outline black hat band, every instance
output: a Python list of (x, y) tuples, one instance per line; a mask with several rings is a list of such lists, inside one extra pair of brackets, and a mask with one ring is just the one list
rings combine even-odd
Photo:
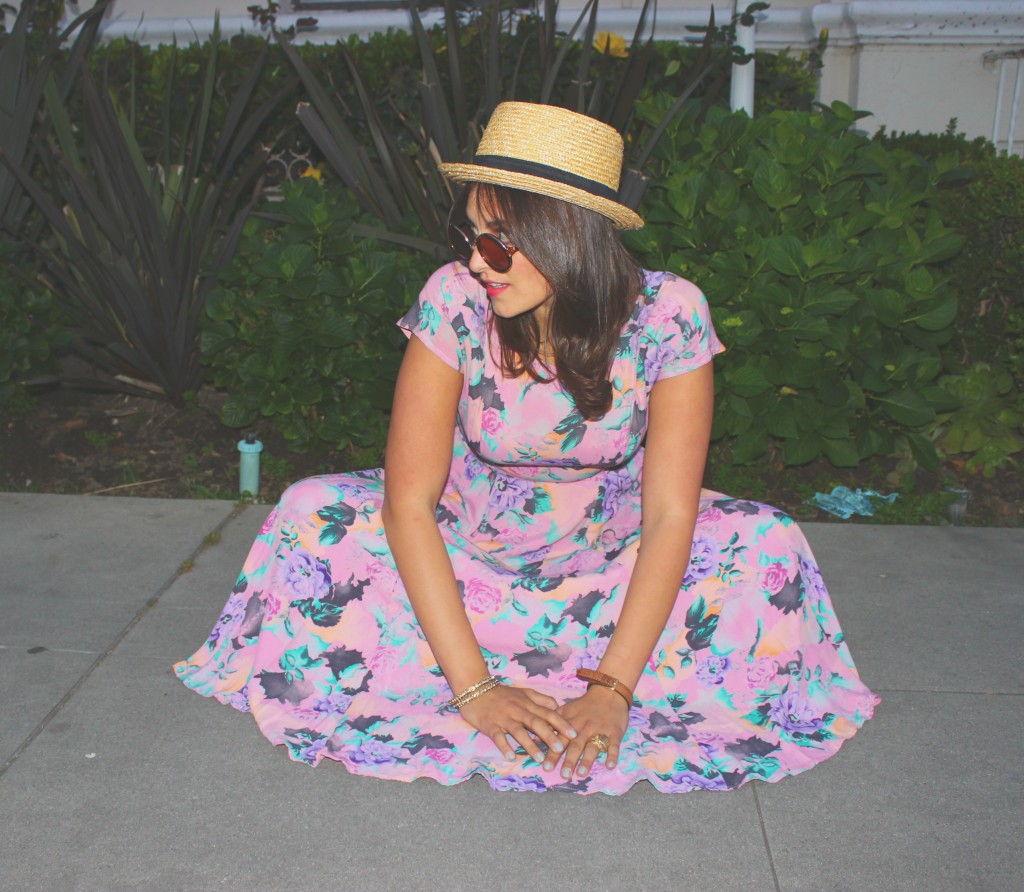
[(494, 169), (534, 176), (569, 186), (610, 201), (618, 201), (618, 193), (604, 184), (546, 164), (504, 156), (490, 155), (476, 155), (473, 160), (473, 164)]

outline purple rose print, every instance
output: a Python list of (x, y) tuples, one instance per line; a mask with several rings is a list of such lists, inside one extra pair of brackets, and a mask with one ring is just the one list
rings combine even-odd
[(503, 511), (522, 509), (533, 496), (535, 488), (528, 482), (512, 476), (498, 472), (496, 475), (490, 498), (490, 504)]
[(649, 727), (650, 723), (648, 716), (643, 709), (630, 705), (628, 717), (628, 728), (644, 728)]
[(699, 661), (696, 674), (697, 680), (706, 686), (710, 687), (722, 684), (724, 680), (724, 674), (729, 666), (729, 658), (722, 656), (709, 656)]
[(249, 713), (251, 712), (249, 701), (247, 685), (237, 692), (231, 692), (224, 695), (224, 701), (229, 705), (242, 712)]
[(628, 493), (636, 487), (636, 481), (626, 469), (612, 470), (605, 475), (602, 490), (602, 513), (606, 519), (615, 513), (623, 496)]
[(691, 550), (691, 555), (684, 579), (684, 585), (691, 585), (701, 581), (711, 576), (716, 572), (718, 565), (717, 554), (713, 540), (705, 535), (697, 534), (694, 538)]
[(349, 759), (355, 764), (383, 765), (397, 761), (399, 756), (403, 755), (403, 750), (399, 747), (370, 737), (349, 753)]
[(646, 285), (648, 289), (654, 290), (659, 288), (663, 283), (669, 274), (663, 271), (646, 271)]
[(787, 691), (779, 697), (769, 711), (769, 717), (788, 733), (800, 733), (807, 734), (820, 730), (823, 725), (822, 719), (818, 715), (809, 700), (796, 691)]
[(679, 791), (687, 792), (694, 790), (725, 790), (727, 785), (721, 776), (710, 778), (693, 771), (680, 771), (672, 774), (667, 780)]
[(591, 640), (588, 644), (580, 662), (580, 668), (596, 669), (601, 660), (606, 652), (611, 639), (608, 637), (598, 637)]
[(720, 749), (724, 743), (724, 738), (721, 734), (711, 731), (695, 731), (692, 737), (707, 757), (711, 757), (716, 749)]
[(284, 574), (284, 581), (299, 598), (321, 599), (328, 594), (331, 583), (330, 573), (327, 567), (306, 549), (296, 548), (286, 559)]
[(233, 637), (234, 632), (244, 620), (246, 603), (241, 593), (233, 593), (229, 598), (223, 612), (208, 637), (208, 643), (212, 645), (217, 643), (222, 637)]
[(495, 778), (490, 783), (492, 789), (499, 791), (541, 792), (546, 789), (545, 785), (541, 780), (534, 778), (525, 778), (513, 775)]
[(353, 697), (341, 691), (335, 690), (329, 696), (316, 698), (312, 704), (312, 711), (319, 714), (338, 715), (344, 714), (348, 709), (352, 701)]
[(475, 478), (482, 476), (486, 473), (483, 465), (472, 452), (467, 452), (464, 457), (463, 461), (468, 477)]
[(306, 746), (302, 746), (298, 753), (301, 759), (311, 765), (313, 765), (317, 762), (327, 745), (328, 741), (327, 737), (320, 737), (312, 741)]
[(827, 590), (818, 566), (805, 558), (800, 561), (800, 574), (803, 578), (805, 594), (812, 604), (816, 604), (827, 596)]
[(644, 380), (650, 384), (657, 381), (665, 364), (672, 360), (676, 356), (676, 351), (666, 344), (658, 344), (649, 348), (644, 359)]

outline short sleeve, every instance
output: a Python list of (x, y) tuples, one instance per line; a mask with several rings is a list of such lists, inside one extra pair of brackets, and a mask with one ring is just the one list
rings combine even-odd
[(646, 377), (649, 385), (660, 379), (676, 376), (693, 370), (710, 362), (714, 356), (725, 350), (714, 329), (707, 300), (699, 288), (690, 281), (668, 274), (664, 274), (657, 296), (648, 319), (648, 335), (657, 347), (648, 352), (648, 373)]
[(417, 301), (397, 323), (408, 337), (415, 336), (446, 364), (458, 371), (464, 372), (466, 365), (468, 331), (465, 322), (466, 315), (472, 304), (471, 288), (473, 281), (462, 266), (453, 263), (445, 265), (433, 273), (422, 290)]

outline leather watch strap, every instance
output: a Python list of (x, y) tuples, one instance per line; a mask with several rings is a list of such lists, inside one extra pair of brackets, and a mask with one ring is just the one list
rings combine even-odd
[(576, 671), (577, 677), (588, 682), (588, 684), (597, 684), (609, 688), (617, 693), (625, 699), (627, 705), (632, 706), (634, 697), (632, 690), (619, 680), (607, 674), (593, 669), (581, 668)]

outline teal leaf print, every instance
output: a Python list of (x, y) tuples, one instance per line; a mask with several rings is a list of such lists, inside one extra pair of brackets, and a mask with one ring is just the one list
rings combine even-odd
[(561, 452), (567, 452), (576, 447), (582, 440), (586, 432), (586, 425), (581, 414), (577, 412), (573, 412), (559, 423), (555, 428), (555, 433), (562, 435), (563, 439), (560, 444)]
[(320, 532), (319, 541), (321, 545), (335, 545), (347, 534), (347, 527), (351, 526), (356, 518), (356, 511), (346, 503), (340, 502), (334, 505), (325, 507), (317, 512), (317, 517), (324, 521), (326, 525)]
[(712, 637), (717, 627), (719, 616), (716, 614), (706, 615), (706, 604), (703, 597), (699, 597), (688, 609), (685, 620), (685, 625), (688, 630), (686, 640), (693, 650), (699, 650), (709, 646)]
[(526, 634), (526, 643), (542, 652), (555, 646), (555, 638), (564, 627), (567, 621), (564, 617), (555, 622), (545, 615)]
[(295, 670), (308, 669), (321, 663), (320, 658), (314, 659), (310, 657), (308, 646), (305, 646), (285, 651), (280, 659), (281, 668), (288, 670)]
[(309, 619), (317, 626), (325, 628), (335, 626), (339, 622), (342, 611), (342, 607), (328, 600), (308, 598), (291, 602), (291, 606), (297, 609), (301, 614)]

